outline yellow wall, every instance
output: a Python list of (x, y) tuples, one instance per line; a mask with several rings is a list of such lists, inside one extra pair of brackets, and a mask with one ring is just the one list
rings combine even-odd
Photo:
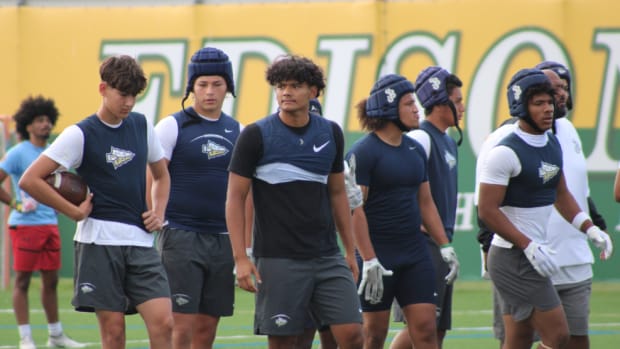
[[(608, 53), (594, 45), (594, 33), (604, 30), (620, 31), (620, 3), (612, 0), (584, 1), (545, 1), (445, 0), (416, 2), (288, 3), (178, 6), (158, 7), (57, 8), (9, 7), (0, 8), (0, 75), (0, 114), (13, 113), (21, 99), (29, 94), (41, 93), (57, 99), (62, 115), (57, 131), (95, 110), (99, 101), (96, 91), (98, 65), (105, 54), (103, 48), (106, 43), (124, 43), (128, 50), (148, 44), (161, 47), (136, 52), (149, 75), (161, 75), (163, 87), (158, 93), (155, 120), (179, 108), (181, 91), (172, 88), (171, 83), (184, 86), (185, 63), (191, 54), (207, 41), (226, 42), (227, 48), (235, 43), (260, 42), (287, 52), (299, 53), (313, 58), (330, 72), (352, 69), (349, 79), (337, 93), (330, 94), (323, 100), (328, 110), (338, 111), (350, 131), (357, 130), (357, 124), (350, 106), (366, 95), (378, 74), (385, 54), (399, 43), (412, 46), (391, 67), (413, 80), (420, 70), (430, 64), (442, 64), (460, 76), (466, 83), (465, 94), (483, 60), (500, 40), (511, 34), (530, 29), (543, 33), (558, 45), (573, 69), (580, 88), (574, 90), (578, 99), (574, 120), (579, 127), (594, 128)], [(237, 117), (246, 124), (270, 111), (270, 92), (264, 81), (263, 74), (269, 57), (252, 56), (251, 52), (236, 71), (240, 98), (230, 102)], [(542, 59), (540, 50), (525, 48), (513, 54), (502, 70), (503, 79), (498, 82), (499, 98), (489, 95), (498, 105), (495, 111), (505, 115), (503, 87), (511, 74), (523, 66), (531, 66)], [(321, 41), (339, 38), (359, 38), (367, 42), (357, 47), (358, 53), (352, 64), (335, 67), (331, 55), (338, 45), (330, 44), (325, 48), (320, 47)], [(436, 43), (453, 40), (453, 50), (440, 58), (417, 46), (423, 36)], [(172, 62), (153, 57), (166, 50), (164, 43), (184, 44), (182, 55)], [(170, 65), (176, 65), (182, 75), (172, 76)], [(407, 36), (417, 36), (407, 43)]]
[[(463, 145), (459, 149), (459, 200), (455, 244), (469, 258), (462, 258), (464, 275), (478, 275), (478, 247), (473, 234), (477, 231), (473, 201), (473, 168), (480, 145), (491, 130), (508, 116), (505, 87), (510, 77), (520, 68), (531, 67), (545, 59), (564, 62), (573, 72), (573, 97), (575, 109), (570, 116), (578, 128), (588, 162), (592, 195), (608, 222), (610, 231), (619, 231), (617, 207), (610, 194), (620, 155), (620, 117), (617, 106), (620, 66), (620, 0), (437, 0), (408, 2), (357, 1), (353, 2), (291, 3), (131, 7), (71, 8), (0, 7), (0, 115), (13, 113), (23, 98), (31, 94), (42, 94), (55, 99), (62, 114), (55, 133), (97, 110), (100, 100), (97, 90), (99, 64), (106, 55), (126, 53), (139, 58), (150, 81), (136, 108), (155, 121), (179, 109), (186, 83), (186, 67), (190, 56), (203, 45), (217, 46), (228, 53), (233, 63), (238, 98), (228, 97), (224, 110), (246, 125), (276, 109), (272, 93), (264, 78), (265, 67), (280, 53), (295, 53), (310, 57), (326, 69), (327, 88), (321, 99), (326, 116), (343, 126), (348, 146), (361, 135), (352, 105), (366, 96), (377, 77), (386, 73), (399, 73), (413, 80), (422, 69), (431, 64), (441, 65), (461, 77), (466, 105)], [(597, 277), (616, 278), (620, 260), (595, 265)]]

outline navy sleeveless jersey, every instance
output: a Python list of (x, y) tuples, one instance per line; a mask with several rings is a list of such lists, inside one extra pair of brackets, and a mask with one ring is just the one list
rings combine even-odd
[(147, 210), (146, 201), (146, 170), (148, 150), (147, 141), (147, 123), (144, 115), (131, 112), (118, 128), (113, 128), (103, 124), (95, 114), (94, 114), (76, 124), (84, 133), (84, 149), (81, 165), (76, 169), (78, 174), (84, 178), (94, 196), (92, 201), (93, 209), (89, 217), (97, 219), (131, 224), (145, 229), (141, 215)]
[(428, 160), (428, 173), (432, 196), (449, 240), (452, 241), (456, 216), (457, 200), (458, 191), (457, 184), (457, 161), (458, 156), (457, 145), (453, 138), (446, 133), (439, 130), (431, 123), (427, 121), (423, 121), (419, 127), (430, 135), (430, 156)]
[(310, 121), (306, 127), (297, 129), (289, 127), (282, 123), (276, 113), (260, 120), (256, 124), (260, 132), (262, 144), (262, 155), (257, 163), (252, 186), (255, 207), (254, 248), (255, 255), (259, 257), (272, 257), (306, 259), (338, 253), (338, 249), (327, 182), (335, 163), (340, 159), (340, 167), (342, 163), (342, 155), (338, 156), (339, 143), (336, 139), (334, 133), (337, 128), (332, 122), (310, 113)]
[(524, 208), (546, 206), (554, 203), (556, 198), (556, 189), (559, 182), (562, 165), (562, 152), (561, 147), (556, 137), (552, 133), (547, 133), (548, 141), (546, 145), (542, 147), (535, 147), (528, 144), (515, 133), (512, 133), (497, 144), (510, 147), (516, 154), (521, 164), (521, 171), (519, 175), (510, 179), (502, 206), (507, 206), (520, 207)]
[(190, 118), (185, 112), (181, 111), (173, 115), (177, 122), (178, 128), (178, 136), (168, 168), (171, 176), (171, 185), (170, 196), (166, 212), (166, 217), (171, 227), (198, 232), (215, 233), (227, 232), (225, 218), (225, 203), (228, 184), (228, 168), (234, 145), (240, 133), (240, 124), (231, 117), (223, 113), (217, 121), (201, 120), (197, 123), (192, 123), (182, 127)]

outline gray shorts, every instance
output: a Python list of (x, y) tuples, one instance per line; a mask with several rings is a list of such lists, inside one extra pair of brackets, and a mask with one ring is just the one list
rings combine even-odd
[(533, 310), (547, 311), (560, 306), (560, 299), (552, 284), (550, 279), (542, 276), (535, 270), (521, 249), (513, 248), (509, 249), (495, 246), (491, 246), (488, 256), (488, 268), (491, 279), (500, 296), (500, 303), (502, 314), (510, 314), (515, 321), (523, 321), (530, 317)]
[[(568, 324), (570, 334), (574, 336), (588, 336), (589, 314), (590, 310), (589, 303), (591, 295), (591, 290), (592, 280), (589, 279), (584, 281), (572, 284), (556, 285), (555, 287), (560, 297), (561, 302), (565, 312)], [(493, 287), (493, 327), (495, 338), (503, 341), (505, 337), (505, 331), (502, 319), (499, 296)], [(533, 341), (540, 339), (536, 333)]]
[(170, 292), (167, 277), (156, 249), (151, 247), (121, 246), (112, 246), (89, 244), (75, 242), (74, 247), (74, 296), (71, 303), (77, 311), (89, 311), (102, 310), (127, 313), (128, 314), (135, 313), (135, 307), (146, 301), (157, 298), (170, 298)]
[(257, 258), (257, 267), (262, 279), (262, 283), (258, 285), (256, 303), (254, 329), (256, 334), (279, 336), (289, 336), (303, 334), (308, 311), (311, 311), (313, 317), (319, 326), (362, 322), (360, 303), (352, 273), (342, 256), (338, 254), (333, 256), (319, 257), (309, 260), (299, 260), (280, 258)]
[(584, 281), (572, 284), (556, 285), (555, 287), (559, 295), (567, 320), (570, 334), (574, 336), (587, 336), (588, 334), (591, 292), (592, 286), (592, 280), (589, 279)]
[(173, 311), (178, 313), (193, 314), (206, 314), (216, 317), (233, 315), (234, 299), (234, 284), (235, 280), (233, 272), (234, 266), (230, 241), (228, 234), (216, 234), (200, 233), (172, 228), (164, 228), (157, 236), (157, 245), (161, 255), (161, 259), (167, 273), (171, 292)]
[[(429, 236), (427, 236), (427, 241), (429, 253), (435, 269), (435, 286), (437, 294), (436, 310), (437, 324), (437, 330), (451, 330), (453, 285), (447, 285), (445, 277), (449, 272), (449, 267), (442, 257), (439, 248)], [(401, 308), (397, 301), (393, 301), (392, 308), (393, 320), (396, 322), (405, 322), (404, 316)]]

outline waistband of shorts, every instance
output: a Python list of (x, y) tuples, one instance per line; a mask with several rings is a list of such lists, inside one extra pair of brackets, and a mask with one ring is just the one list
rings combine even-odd
[(16, 230), (24, 228), (39, 227), (56, 227), (59, 225), (53, 224), (39, 224), (37, 225), (10, 225), (9, 224), (8, 229), (12, 230)]

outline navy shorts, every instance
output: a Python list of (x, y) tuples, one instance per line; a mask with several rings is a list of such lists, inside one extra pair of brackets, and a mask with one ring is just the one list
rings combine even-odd
[[(420, 304), (422, 303), (437, 304), (437, 296), (435, 282), (435, 273), (432, 261), (428, 258), (424, 258), (413, 264), (402, 265), (392, 269), (393, 276), (383, 276), (384, 290), (382, 301), (376, 304), (372, 304), (364, 299), (364, 294), (360, 295), (360, 301), (364, 312), (372, 312), (389, 310), (395, 298), (402, 308), (411, 304)], [(360, 263), (360, 270), (362, 269)]]

